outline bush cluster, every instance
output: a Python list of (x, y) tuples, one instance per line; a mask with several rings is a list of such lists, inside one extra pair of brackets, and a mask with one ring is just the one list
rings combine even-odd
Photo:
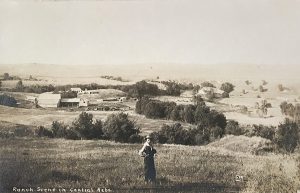
[(50, 129), (40, 126), (36, 131), (36, 135), (42, 137), (59, 138), (74, 139), (72, 140), (83, 139), (102, 139), (113, 140), (117, 142), (136, 143), (142, 141), (142, 137), (139, 135), (140, 129), (136, 127), (134, 122), (129, 119), (127, 114), (123, 113), (113, 114), (108, 116), (104, 123), (100, 120), (93, 120), (93, 115), (85, 112), (82, 112), (77, 119), (73, 121), (72, 125), (66, 125), (62, 122), (54, 121)]
[(12, 107), (16, 107), (17, 106), (17, 102), (16, 99), (7, 95), (3, 94), (4, 95), (0, 95), (0, 105), (8, 106)]
[(144, 114), (148, 118), (161, 118), (170, 119), (174, 121), (180, 121), (192, 124), (199, 124), (207, 127), (218, 126), (225, 130), (226, 124), (226, 118), (223, 114), (211, 109), (202, 102), (198, 102), (193, 105), (178, 105), (174, 102), (165, 102), (154, 100), (145, 97), (136, 102), (136, 112), (139, 114)]
[(153, 136), (156, 141), (160, 143), (178, 144), (187, 145), (202, 145), (207, 144), (216, 139), (223, 137), (224, 133), (224, 129), (218, 126), (206, 127), (201, 126), (200, 124), (195, 126), (196, 127), (191, 127), (187, 129), (183, 128), (181, 124), (179, 123), (174, 123), (176, 124), (168, 125), (163, 125), (160, 131), (152, 133)]

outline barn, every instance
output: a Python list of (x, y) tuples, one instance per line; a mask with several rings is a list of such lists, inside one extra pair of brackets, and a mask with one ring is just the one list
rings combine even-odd
[(40, 94), (37, 100), (38, 100), (38, 105), (45, 108), (52, 107), (59, 107), (61, 98), (61, 95), (59, 94), (45, 93), (41, 93), (43, 94)]
[(61, 98), (60, 105), (63, 107), (87, 107), (89, 103), (87, 99), (77, 98), (63, 98), (62, 100)]
[(80, 98), (63, 98), (62, 100), (61, 98), (60, 105), (60, 106), (65, 107), (75, 107), (79, 106)]

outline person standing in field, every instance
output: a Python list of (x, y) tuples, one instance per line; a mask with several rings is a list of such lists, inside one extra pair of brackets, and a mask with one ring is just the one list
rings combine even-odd
[(155, 182), (156, 178), (156, 173), (154, 161), (154, 157), (156, 153), (156, 151), (153, 146), (152, 139), (150, 136), (146, 136), (146, 141), (143, 146), (139, 153), (140, 156), (144, 157), (144, 167), (145, 181), (148, 182)]

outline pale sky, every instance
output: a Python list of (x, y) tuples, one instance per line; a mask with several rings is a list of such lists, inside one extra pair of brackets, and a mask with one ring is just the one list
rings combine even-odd
[(70, 0), (62, 1), (52, 1), (24, 0), (17, 1), (1, 0), (0, 5), (0, 64), (29, 63), (68, 64), (151, 64), (155, 65), (164, 64), (189, 64), (193, 65), (204, 64), (254, 64), (258, 65), (271, 64), (291, 65), (295, 66), (300, 64), (300, 0), (122, 0), (74, 1)]

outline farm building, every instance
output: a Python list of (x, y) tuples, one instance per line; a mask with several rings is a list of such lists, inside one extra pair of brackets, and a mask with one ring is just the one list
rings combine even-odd
[(80, 99), (78, 98), (63, 98), (62, 100), (61, 98), (60, 105), (60, 106), (65, 107), (78, 107), (79, 105)]
[(88, 106), (88, 100), (84, 99), (76, 98), (63, 98), (62, 100), (61, 98), (60, 104), (61, 106), (66, 107), (84, 107)]
[(38, 105), (45, 108), (50, 107), (59, 107), (61, 98), (61, 95), (59, 94), (45, 93), (41, 93), (43, 94), (40, 94), (37, 100), (38, 100)]
[(75, 87), (76, 88), (71, 88), (70, 90), (77, 93), (82, 92), (81, 88)]

